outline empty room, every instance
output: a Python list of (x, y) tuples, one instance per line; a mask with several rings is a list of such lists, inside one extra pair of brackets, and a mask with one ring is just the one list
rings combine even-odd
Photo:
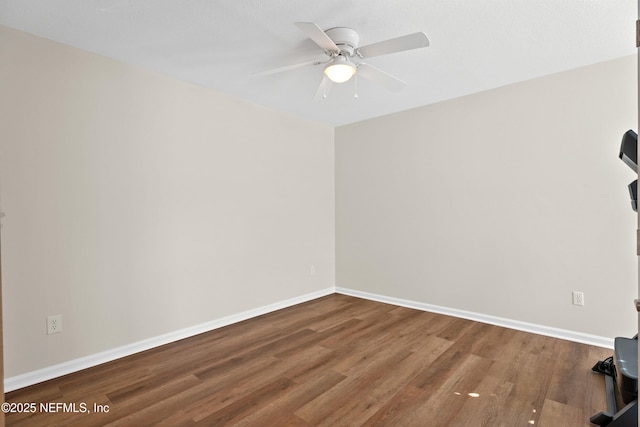
[(635, 199), (637, 168), (638, 84), (636, 42), (636, 1), (535, 0), (347, 2), (256, 1), (0, 0), (0, 212), (3, 399), (0, 426), (542, 426), (637, 425), (637, 316), (638, 274)]

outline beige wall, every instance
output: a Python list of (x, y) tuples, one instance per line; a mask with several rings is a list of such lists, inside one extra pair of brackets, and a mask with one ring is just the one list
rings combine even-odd
[[(334, 286), (334, 174), (333, 129), (285, 115), (66, 46), (0, 27), (0, 180), (4, 217), (2, 233), (6, 376), (9, 377)], [(45, 317), (52, 314), (63, 314), (63, 333), (46, 336)], [(317, 274), (309, 274), (313, 264)]]
[[(621, 136), (628, 128), (637, 129), (635, 57), (627, 57), (336, 129), (336, 286), (605, 337), (634, 334), (636, 325), (633, 302), (636, 292), (635, 215), (630, 206), (626, 185), (634, 179), (633, 174), (617, 157)], [(585, 307), (571, 305), (572, 290), (585, 292)]]
[[(0, 210), (6, 213), (2, 231), (6, 377), (14, 376), (323, 289), (337, 286), (608, 337), (635, 333), (633, 301), (636, 287), (634, 220), (625, 186), (634, 177), (616, 157), (620, 138), (625, 129), (636, 127), (635, 58), (625, 58), (336, 129), (311, 123), (81, 51), (0, 27)], [(62, 313), (64, 332), (46, 336), (45, 317)], [(585, 291), (586, 306), (571, 306), (571, 290)]]

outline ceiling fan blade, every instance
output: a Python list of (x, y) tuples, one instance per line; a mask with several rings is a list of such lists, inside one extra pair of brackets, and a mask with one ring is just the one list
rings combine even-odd
[(327, 51), (335, 52), (339, 52), (339, 48), (334, 42), (317, 24), (309, 22), (296, 22), (295, 25), (302, 31), (312, 40), (319, 46), (323, 49)]
[(357, 69), (357, 76), (362, 77), (373, 82), (381, 85), (392, 91), (397, 92), (403, 89), (406, 84), (405, 82), (377, 68), (365, 63), (360, 63)]
[(315, 60), (313, 61), (308, 61), (301, 63), (289, 65), (268, 70), (259, 72), (252, 74), (255, 76), (264, 76), (284, 72), (311, 65), (318, 65), (323, 62)]
[(322, 79), (314, 96), (313, 101), (314, 102), (321, 100), (326, 98), (329, 92), (333, 86), (333, 82), (330, 79), (323, 75), (323, 79)]
[(367, 58), (377, 56), (425, 47), (429, 47), (429, 40), (425, 33), (421, 32), (419, 32), (371, 44), (358, 48), (357, 51), (363, 58)]

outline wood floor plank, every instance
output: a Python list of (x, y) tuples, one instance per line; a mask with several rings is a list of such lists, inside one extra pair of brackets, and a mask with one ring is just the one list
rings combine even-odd
[(292, 380), (282, 377), (259, 388), (247, 395), (239, 399), (201, 419), (195, 418), (196, 425), (211, 426), (230, 424), (241, 419), (243, 415), (247, 415), (261, 406), (265, 406), (292, 389), (295, 384)]
[(290, 394), (269, 404), (257, 409), (249, 415), (238, 422), (237, 426), (254, 426), (258, 427), (266, 425), (286, 425), (287, 423), (297, 425), (312, 425), (298, 416), (295, 412), (300, 408), (326, 392), (344, 380), (346, 376), (330, 371), (316, 380), (303, 382), (295, 387)]
[[(606, 408), (603, 377), (590, 371), (592, 364), (609, 356), (613, 351), (457, 318), (334, 294), (205, 333), (7, 394), (7, 402), (33, 402), (40, 404), (87, 405), (92, 411), (84, 413), (66, 411), (6, 414), (7, 426), (194, 426), (198, 425), (277, 426), (443, 426), (588, 425), (588, 417)], [(109, 412), (93, 411), (95, 404)]]
[(514, 426), (513, 420), (509, 420), (506, 414), (506, 409), (511, 403), (509, 400), (514, 384), (492, 376), (486, 376), (475, 388), (476, 397), (460, 394), (463, 400), (460, 409), (453, 419), (450, 420), (450, 425), (464, 427), (468, 426), (491, 427), (509, 427)]
[(577, 407), (560, 403), (552, 400), (546, 399), (542, 407), (540, 413), (539, 421), (536, 425), (543, 427), (551, 427), (559, 425), (568, 426), (589, 426), (590, 424), (585, 420), (583, 412)]
[(364, 426), (409, 426), (432, 425), (439, 425), (436, 423), (431, 423), (427, 420), (421, 420), (416, 416), (415, 409), (424, 402), (428, 400), (430, 393), (424, 390), (411, 385), (407, 385), (400, 390), (383, 406), (374, 414), (361, 425)]
[(505, 381), (513, 382), (514, 386), (510, 394), (507, 399), (504, 416), (514, 421), (515, 425), (525, 425), (532, 419), (537, 423), (537, 417), (545, 399), (553, 375), (555, 360), (548, 357), (529, 353), (525, 353), (522, 358), (516, 360), (517, 366), (515, 370), (516, 374), (503, 377), (499, 369), (494, 366), (490, 373)]
[(458, 415), (461, 407), (466, 399), (471, 399), (470, 393), (477, 393), (478, 387), (484, 377), (494, 361), (469, 354), (463, 360), (459, 360), (450, 376), (436, 388), (432, 387), (421, 387), (430, 393), (428, 398), (425, 401), (415, 408), (415, 418), (425, 420), (433, 420), (434, 425), (450, 425), (452, 420)]
[[(394, 375), (394, 367), (398, 365), (406, 365), (405, 360), (410, 357), (411, 353), (403, 349), (394, 349), (387, 352), (382, 356), (368, 363), (367, 367), (360, 365), (350, 372), (346, 379), (294, 413), (312, 425), (319, 426), (359, 425), (375, 413), (378, 407), (382, 406), (377, 397), (375, 391), (381, 380), (388, 375)], [(335, 402), (341, 402), (336, 408)], [(389, 373), (383, 376), (380, 372)]]

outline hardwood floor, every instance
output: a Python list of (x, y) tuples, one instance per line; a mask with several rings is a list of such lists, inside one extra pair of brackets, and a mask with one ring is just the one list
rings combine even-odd
[[(173, 426), (375, 426), (586, 426), (591, 415), (605, 408), (604, 379), (590, 370), (594, 363), (611, 355), (609, 350), (465, 320), (336, 294), (305, 303), (7, 394), (8, 403), (37, 403), (36, 413), (7, 414), (7, 426)], [(43, 408), (59, 411), (46, 413)]]

